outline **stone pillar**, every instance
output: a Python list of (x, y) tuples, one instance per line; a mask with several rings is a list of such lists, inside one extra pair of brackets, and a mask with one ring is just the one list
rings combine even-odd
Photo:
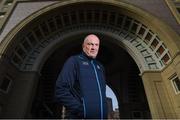
[(173, 65), (174, 69), (175, 67), (175, 73), (176, 71), (177, 75), (179, 78), (180, 80), (180, 52), (178, 52), (176, 57), (174, 58)]
[[(180, 93), (175, 93), (175, 91), (173, 91), (172, 98), (174, 103), (176, 114), (178, 119), (180, 119)], [(175, 57), (173, 61), (173, 65), (174, 71), (173, 72), (177, 74), (177, 76), (179, 79), (180, 81), (180, 52), (178, 52), (176, 57)]]
[(170, 99), (168, 94), (167, 89), (164, 83), (160, 72), (144, 72), (142, 76), (143, 81), (146, 94), (151, 113), (153, 119), (155, 119), (176, 118), (176, 116), (173, 110), (172, 103), (171, 105)]
[(4, 113), (2, 117), (5, 118), (24, 118), (31, 108), (32, 102), (32, 100), (34, 96), (36, 88), (38, 82), (39, 74), (36, 72), (19, 72), (19, 74), (16, 80), (13, 80), (12, 86), (11, 93), (8, 98), (7, 106), (6, 107)]

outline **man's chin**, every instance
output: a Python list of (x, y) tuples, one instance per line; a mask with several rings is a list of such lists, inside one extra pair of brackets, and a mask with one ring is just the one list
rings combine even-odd
[(88, 56), (91, 58), (95, 59), (97, 57), (95, 56)]
[(90, 56), (94, 59), (97, 57), (95, 56)]
[(87, 54), (88, 57), (92, 58), (96, 58), (97, 55)]

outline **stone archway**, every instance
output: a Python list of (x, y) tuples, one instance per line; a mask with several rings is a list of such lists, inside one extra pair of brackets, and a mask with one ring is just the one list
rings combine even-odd
[[(139, 76), (139, 71), (137, 66), (133, 59), (129, 56), (127, 52), (113, 42), (114, 37), (103, 34), (101, 32), (97, 33), (93, 30), (100, 37), (102, 45), (101, 46), (100, 52), (97, 59), (102, 62), (105, 66), (106, 70), (107, 84), (111, 86), (115, 92), (118, 98), (119, 103), (120, 118), (151, 118), (151, 117), (146, 97), (142, 83), (142, 79)], [(70, 56), (74, 54), (78, 54), (81, 50), (81, 43), (83, 39), (87, 33), (84, 31), (80, 34), (76, 34), (72, 36), (69, 36), (64, 40), (68, 41), (64, 45), (58, 48), (47, 60), (42, 69), (37, 92), (34, 101), (33, 105), (32, 114), (35, 117), (42, 118), (46, 118), (61, 117), (62, 115), (61, 113), (62, 107), (53, 103), (54, 87), (55, 82), (60, 71), (66, 59)], [(38, 102), (42, 104), (38, 106), (40, 107), (34, 106)], [(134, 116), (135, 113), (140, 116)]]
[[(163, 44), (168, 41), (161, 39), (164, 34), (161, 29), (159, 36), (156, 27), (149, 24), (145, 25), (145, 18), (141, 16), (137, 15), (137, 17), (135, 13), (124, 8), (123, 4), (123, 9), (120, 7), (114, 6), (111, 4), (105, 4), (93, 2), (85, 7), (80, 4), (70, 4), (71, 8), (67, 5), (68, 6), (62, 6), (46, 13), (32, 20), (29, 24), (25, 26), (11, 39), (4, 41), (4, 48), (1, 49), (4, 56), (10, 57), (9, 61), (18, 72), (19, 76), (15, 79), (23, 80), (28, 75), (32, 74), (32, 78), (28, 79), (28, 83), (23, 83), (26, 85), (23, 87), (29, 86), (25, 92), (24, 90), (24, 94), (29, 93), (31, 94), (26, 98), (24, 98), (24, 105), (20, 111), (18, 115), (23, 116), (27, 113), (22, 110), (29, 110), (27, 103), (32, 103), (31, 99), (34, 94), (33, 87), (37, 85), (38, 74), (41, 70), (45, 62), (48, 58), (57, 48), (66, 44), (66, 39), (70, 36), (72, 37), (77, 34), (93, 32), (100, 34), (103, 34), (108, 36), (112, 36), (115, 40), (111, 42), (121, 47), (129, 53), (136, 63), (139, 69), (143, 76), (145, 88), (148, 96), (148, 100), (153, 118), (167, 118), (166, 114), (173, 113), (170, 117), (174, 117), (173, 108), (165, 111), (163, 107), (167, 102), (168, 104), (167, 108), (171, 108), (170, 102), (168, 96), (166, 96), (167, 100), (163, 103), (161, 96), (158, 96), (157, 87), (154, 88), (154, 83), (150, 81), (152, 75), (143, 74), (145, 71), (151, 71), (156, 74), (152, 76), (157, 76), (156, 82), (162, 82), (161, 73), (160, 73), (172, 60), (171, 56), (175, 54), (174, 53), (171, 47), (173, 46), (172, 44), (167, 49), (167, 44)], [(13, 96), (17, 96), (17, 91), (24, 88), (19, 88), (20, 84), (17, 83), (17, 85), (14, 89), (13, 95), (9, 97), (9, 99), (13, 98)], [(10, 107), (6, 108), (8, 112), (12, 111), (15, 112), (15, 110), (10, 110), (11, 106), (16, 106), (15, 104), (18, 100), (14, 102), (13, 99), (9, 101), (11, 103)], [(162, 96), (165, 92), (162, 84), (157, 83), (156, 85), (160, 85), (162, 87), (161, 91)], [(104, 5), (101, 7), (97, 6), (99, 5)], [(157, 105), (160, 101), (161, 105)], [(34, 75), (33, 72), (37, 72)], [(148, 86), (149, 82), (151, 86)], [(57, 10), (59, 14), (56, 13)], [(153, 88), (153, 91), (150, 90)], [(132, 7), (128, 7), (129, 9)], [(21, 100), (23, 99), (19, 98)]]
[[(38, 70), (39, 60), (30, 58), (35, 58), (41, 59), (39, 55), (49, 44), (57, 44), (53, 42), (62, 40), (66, 32), (69, 34), (73, 34), (74, 31), (79, 32), (83, 31), (94, 30), (98, 32), (102, 30), (107, 34), (114, 34), (114, 38), (115, 37), (119, 38), (121, 43), (121, 47), (124, 47), (133, 58), (138, 66), (141, 72), (149, 70), (162, 70), (171, 60), (171, 56), (169, 50), (162, 40), (161, 40), (157, 34), (153, 32), (150, 28), (139, 21), (135, 19), (130, 16), (126, 15), (116, 8), (112, 6), (108, 5), (104, 5), (104, 7), (96, 8), (97, 4), (90, 4), (85, 8), (80, 7), (77, 5), (71, 6), (71, 8), (67, 6), (59, 9), (56, 11), (61, 11), (59, 15), (53, 11), (52, 15), (44, 15), (45, 19), (36, 19), (31, 22), (37, 22), (36, 25), (32, 26), (27, 25), (25, 29), (31, 29), (29, 30), (23, 31), (18, 34), (25, 34), (16, 38), (15, 38), (20, 44), (15, 43), (11, 43), (11, 48), (14, 53), (5, 53), (7, 54), (11, 54), (12, 59), (11, 62), (21, 70), (26, 71), (32, 70), (34, 71)], [(27, 60), (31, 59), (31, 61), (31, 62)]]

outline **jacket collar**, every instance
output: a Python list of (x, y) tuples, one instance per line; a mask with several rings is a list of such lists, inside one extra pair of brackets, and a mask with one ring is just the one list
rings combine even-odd
[(84, 51), (83, 52), (82, 50), (81, 56), (85, 59), (90, 61), (93, 60), (94, 61), (96, 59), (88, 56), (87, 55)]

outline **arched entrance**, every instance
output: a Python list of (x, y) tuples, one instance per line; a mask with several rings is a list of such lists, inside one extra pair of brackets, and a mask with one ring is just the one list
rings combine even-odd
[[(127, 52), (117, 45), (111, 42), (111, 39), (113, 42), (113, 38), (102, 34), (97, 35), (100, 36), (102, 44), (100, 52), (98, 58), (105, 66), (106, 70), (107, 84), (112, 87), (118, 97), (119, 104), (120, 118), (151, 118), (149, 109), (141, 78), (139, 76), (139, 71), (137, 66), (133, 59), (129, 56)], [(57, 117), (61, 117), (62, 106), (58, 106), (53, 102), (54, 94), (54, 88), (55, 82), (60, 71), (66, 59), (71, 55), (81, 52), (81, 43), (85, 35), (83, 34), (79, 34), (74, 36), (68, 39), (65, 41), (72, 41), (72, 42), (68, 42), (63, 46), (57, 49), (48, 59), (42, 69), (37, 92), (33, 105), (38, 105), (37, 104), (38, 101), (40, 107), (33, 106), (32, 111), (34, 117), (44, 118), (45, 117), (50, 118)], [(73, 43), (74, 40), (78, 42)], [(135, 113), (140, 115), (138, 117)]]
[[(163, 33), (158, 36), (157, 32), (153, 31), (156, 27), (152, 30), (153, 25), (149, 24), (144, 24), (145, 18), (129, 10), (132, 6), (127, 9), (123, 8), (115, 6), (111, 4), (105, 4), (97, 2), (91, 2), (85, 5), (80, 3), (62, 6), (62, 5), (40, 15), (27, 24), (16, 34), (11, 38), (13, 39), (7, 37), (3, 44), (4, 45), (1, 49), (5, 59), (9, 58), (9, 62), (7, 66), (10, 64), (15, 72), (13, 74), (14, 83), (13, 90), (10, 96), (7, 96), (8, 104), (4, 106), (5, 109), (4, 116), (28, 117), (37, 116), (31, 112), (32, 105), (36, 106), (35, 104), (39, 102), (38, 96), (45, 96), (46, 93), (42, 87), (47, 85), (50, 80), (52, 77), (54, 81), (59, 71), (61, 66), (67, 57), (71, 54), (78, 53), (80, 44), (84, 36), (88, 33), (96, 33), (102, 38), (102, 53), (99, 58), (111, 72), (107, 73), (108, 79), (108, 83), (115, 90), (120, 102), (125, 102), (124, 106), (118, 108), (125, 108), (125, 106), (131, 106), (129, 102), (130, 98), (132, 97), (132, 101), (137, 101), (136, 99), (141, 93), (145, 96), (143, 90), (142, 80), (139, 76), (139, 72), (142, 76), (145, 90), (152, 116), (155, 118), (164, 118), (168, 117), (167, 114), (171, 113), (171, 118), (175, 116), (169, 97), (165, 95), (165, 93), (162, 82), (161, 73), (160, 73), (172, 60), (171, 55), (166, 43), (169, 40), (162, 40)], [(134, 111), (132, 114), (136, 116), (138, 111), (149, 110), (147, 103), (144, 96), (144, 102), (143, 105), (147, 106), (140, 109), (133, 109), (142, 107), (139, 105), (120, 110), (123, 119), (124, 118), (130, 118), (131, 114), (125, 115), (126, 111)], [(44, 78), (48, 68), (53, 60), (56, 65), (54, 64), (52, 76), (50, 74), (45, 80)], [(151, 80), (151, 74), (141, 74), (147, 71), (152, 72), (155, 77), (155, 85)], [(46, 112), (50, 112), (46, 103), (49, 100), (43, 102), (40, 101), (43, 106), (42, 110), (47, 110)], [(123, 85), (129, 88), (129, 93), (125, 90), (120, 90), (126, 88), (120, 85)], [(137, 87), (131, 87), (137, 83), (139, 90), (135, 90)], [(117, 80), (113, 82), (111, 77), (115, 77)], [(22, 105), (17, 105), (18, 101), (22, 101)], [(157, 86), (160, 86), (160, 96), (159, 94)], [(56, 59), (51, 59), (53, 55), (57, 56)], [(23, 97), (17, 94), (22, 91)], [(125, 61), (121, 61), (124, 56)], [(52, 90), (52, 85), (51, 87), (47, 90)], [(118, 85), (115, 87), (112, 85), (114, 84)], [(115, 84), (118, 80), (119, 84)], [(125, 95), (123, 99), (121, 95)], [(166, 107), (164, 108), (166, 103), (168, 103)], [(168, 45), (173, 47), (173, 44)], [(55, 82), (50, 82), (51, 85)], [(168, 98), (163, 100), (163, 97)], [(51, 92), (51, 99), (52, 97), (52, 91)], [(116, 60), (113, 63), (112, 60)], [(9, 70), (5, 68), (7, 72)], [(166, 108), (172, 108), (170, 109), (165, 109)], [(132, 96), (127, 96), (131, 94)]]

